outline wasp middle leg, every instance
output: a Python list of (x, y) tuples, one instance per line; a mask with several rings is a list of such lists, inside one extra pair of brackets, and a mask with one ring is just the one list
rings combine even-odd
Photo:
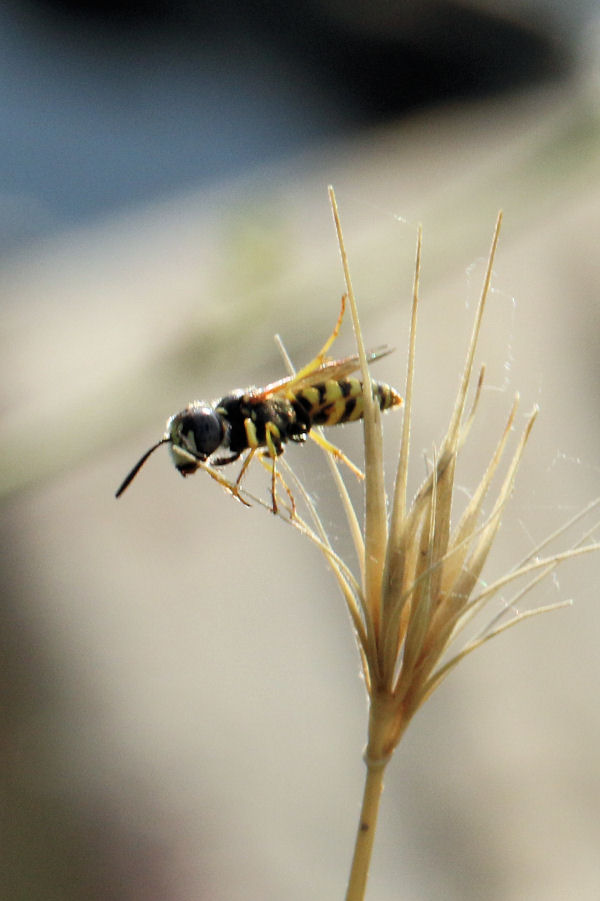
[(290, 506), (289, 509), (290, 518), (294, 518), (296, 514), (296, 506), (294, 497), (289, 487), (280, 471), (275, 469), (275, 464), (276, 458), (272, 458), (268, 451), (265, 451), (260, 458), (261, 463), (271, 476), (272, 512), (276, 514), (279, 509), (276, 498), (276, 481), (278, 479), (287, 494)]

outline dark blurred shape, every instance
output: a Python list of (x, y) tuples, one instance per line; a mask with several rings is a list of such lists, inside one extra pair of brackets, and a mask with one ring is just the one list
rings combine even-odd
[(445, 3), (385, 4), (194, 2), (88, 3), (31, 1), (4, 5), (0, 11), (0, 184), (0, 251), (35, 236), (80, 223), (127, 206), (218, 180), (290, 155), (320, 141), (400, 116), (407, 111), (443, 100), (481, 96), (565, 73), (569, 62), (568, 44), (558, 46), (542, 16), (533, 23), (511, 21), (472, 6)]
[(257, 58), (266, 50), (293, 60), (326, 95), (335, 92), (349, 122), (375, 122), (416, 107), (450, 97), (478, 96), (564, 73), (569, 64), (566, 45), (557, 45), (550, 28), (550, 16), (528, 19), (525, 5), (520, 19), (507, 15), (501, 3), (496, 6), (447, 2), (337, 2), (313, 0), (288, 5), (277, 0), (250, 3), (238, 2), (207, 3), (203, 2), (173, 3), (148, 0), (141, 3), (97, 2), (85, 5), (67, 0), (38, 0), (39, 9), (49, 8), (67, 29), (75, 22), (128, 38), (154, 34), (160, 40), (167, 30), (178, 35), (184, 45), (190, 40), (222, 48), (226, 54), (229, 42), (243, 36), (255, 46)]

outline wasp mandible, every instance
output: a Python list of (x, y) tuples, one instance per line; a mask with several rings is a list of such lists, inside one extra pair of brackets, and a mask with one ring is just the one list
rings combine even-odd
[[(358, 354), (338, 360), (328, 360), (325, 355), (338, 334), (344, 313), (345, 301), (343, 297), (341, 311), (334, 330), (317, 356), (298, 372), (261, 388), (252, 387), (237, 390), (213, 403), (195, 401), (168, 419), (164, 436), (142, 456), (124, 480), (116, 493), (117, 498), (124, 492), (151, 454), (163, 444), (169, 444), (175, 467), (185, 477), (202, 468), (245, 504), (239, 492), (242, 479), (255, 453), (260, 449), (271, 462), (271, 492), (273, 513), (277, 512), (276, 487), (276, 458), (283, 453), (286, 442), (303, 443), (308, 436), (345, 463), (358, 475), (363, 475), (341, 451), (313, 430), (317, 426), (331, 426), (360, 420), (364, 413), (363, 383), (360, 379), (351, 376), (360, 366)], [(373, 397), (382, 411), (399, 406), (402, 402), (400, 395), (386, 383), (372, 382)], [(225, 466), (238, 460), (248, 450), (234, 485), (222, 477), (211, 468)], [(371, 363), (392, 352), (388, 347), (367, 354), (367, 361)]]

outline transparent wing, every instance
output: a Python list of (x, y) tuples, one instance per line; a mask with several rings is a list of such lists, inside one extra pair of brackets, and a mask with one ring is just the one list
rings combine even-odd
[[(329, 380), (337, 381), (345, 378), (360, 368), (360, 363), (358, 354), (337, 360), (323, 362), (318, 356), (297, 373), (272, 383), (263, 388), (250, 390), (246, 396), (248, 400), (260, 401), (277, 394), (286, 393), (294, 393), (301, 389)], [(383, 347), (367, 353), (367, 362), (372, 363), (392, 352), (393, 348)]]

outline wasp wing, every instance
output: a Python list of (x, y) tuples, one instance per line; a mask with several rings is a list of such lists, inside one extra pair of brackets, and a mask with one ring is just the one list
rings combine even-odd
[[(296, 373), (272, 383), (263, 388), (250, 390), (245, 396), (248, 402), (259, 402), (276, 395), (293, 393), (324, 381), (338, 381), (343, 379), (360, 368), (360, 361), (358, 353), (339, 360), (325, 361), (319, 356)], [(393, 349), (384, 346), (367, 353), (367, 363), (369, 364), (391, 353)]]

